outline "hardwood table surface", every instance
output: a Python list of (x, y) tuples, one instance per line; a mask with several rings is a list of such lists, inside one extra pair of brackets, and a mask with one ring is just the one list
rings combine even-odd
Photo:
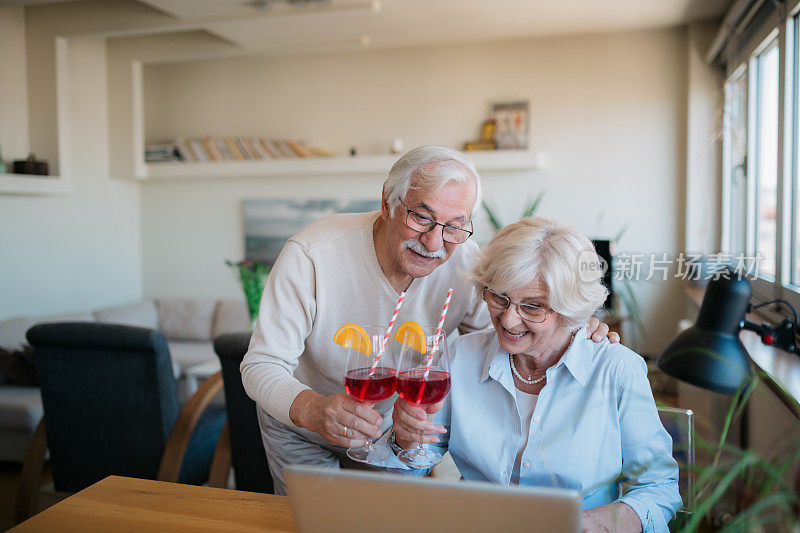
[(27, 520), (11, 530), (15, 532), (38, 531), (145, 531), (174, 532), (199, 531), (241, 531), (296, 532), (288, 497), (115, 476), (110, 476), (73, 495)]

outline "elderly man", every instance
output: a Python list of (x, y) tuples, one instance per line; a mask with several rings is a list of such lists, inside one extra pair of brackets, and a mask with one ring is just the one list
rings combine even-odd
[[(345, 323), (366, 324), (389, 320), (401, 291), (407, 294), (398, 318), (399, 323), (412, 320), (422, 324), (437, 324), (445, 294), (450, 287), (454, 290), (444, 329), (449, 333), (457, 328), (463, 332), (487, 328), (491, 322), (480, 295), (461, 274), (470, 271), (478, 246), (468, 239), (472, 233), (472, 220), (480, 204), (481, 184), (473, 163), (461, 153), (439, 145), (414, 148), (397, 161), (384, 185), (380, 212), (331, 215), (311, 225), (287, 241), (267, 281), (261, 303), (258, 322), (241, 369), (245, 390), (257, 403), (262, 434), (277, 494), (286, 494), (283, 470), (286, 464), (301, 463), (331, 467), (356, 466), (345, 454), (345, 448), (361, 445), (368, 438), (378, 438), (391, 424), (391, 400), (370, 407), (354, 400), (343, 392), (344, 359), (332, 355), (332, 336)], [(609, 329), (595, 321), (589, 328), (595, 341), (601, 341)]]

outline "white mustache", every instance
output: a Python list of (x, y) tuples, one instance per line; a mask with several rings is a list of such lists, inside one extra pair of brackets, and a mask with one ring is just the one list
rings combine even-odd
[(442, 247), (435, 251), (429, 251), (420, 241), (413, 239), (408, 239), (402, 243), (402, 247), (405, 248), (410, 249), (416, 253), (425, 257), (433, 258), (437, 258), (445, 260), (447, 259), (446, 250)]

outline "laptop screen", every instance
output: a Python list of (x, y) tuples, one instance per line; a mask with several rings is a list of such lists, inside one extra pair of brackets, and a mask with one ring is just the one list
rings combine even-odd
[(398, 532), (407, 533), (459, 531), (519, 532), (579, 532), (581, 528), (581, 500), (578, 491), (547, 488), (508, 486), (485, 482), (463, 481), (458, 482), (354, 470), (335, 470), (306, 466), (292, 465), (285, 470), (289, 496), (298, 532), (302, 533), (319, 532)]

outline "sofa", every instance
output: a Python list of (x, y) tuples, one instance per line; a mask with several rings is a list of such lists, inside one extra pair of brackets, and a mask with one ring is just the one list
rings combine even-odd
[(27, 345), (25, 332), (36, 323), (51, 322), (84, 321), (116, 323), (160, 330), (167, 338), (180, 399), (184, 401), (191, 395), (196, 381), (186, 378), (186, 371), (196, 365), (218, 360), (213, 348), (213, 339), (223, 334), (250, 330), (246, 303), (242, 300), (218, 300), (198, 298), (164, 298), (87, 311), (38, 318), (18, 317), (0, 321), (0, 461), (22, 462), (24, 458), (30, 438), (42, 415), (41, 397), (35, 382), (35, 356)]

